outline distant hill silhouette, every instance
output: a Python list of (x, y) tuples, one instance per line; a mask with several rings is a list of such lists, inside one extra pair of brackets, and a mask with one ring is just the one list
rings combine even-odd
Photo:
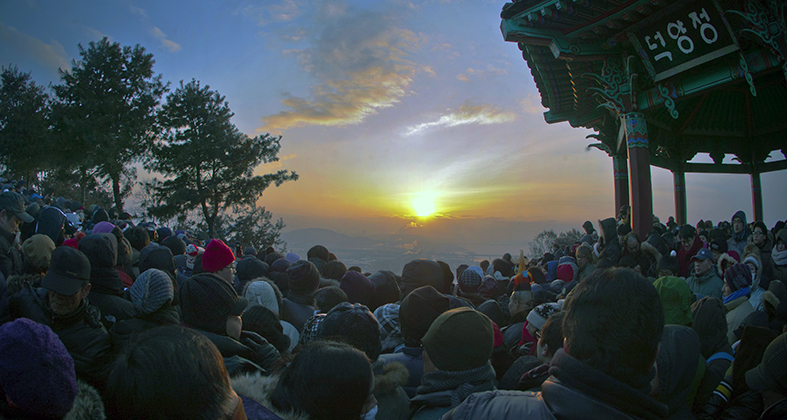
[(365, 237), (352, 237), (328, 229), (316, 228), (308, 228), (306, 229), (299, 229), (288, 232), (282, 234), (282, 239), (286, 241), (289, 248), (296, 249), (308, 249), (315, 245), (322, 245), (330, 250), (337, 249), (353, 250), (370, 249), (381, 242)]

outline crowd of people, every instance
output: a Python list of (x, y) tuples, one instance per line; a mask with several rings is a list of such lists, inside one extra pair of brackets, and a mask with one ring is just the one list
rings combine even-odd
[(11, 184), (0, 195), (0, 393), (0, 418), (135, 419), (419, 419), (787, 419), (787, 229), (782, 221), (770, 230), (760, 221), (749, 223), (743, 211), (716, 225), (704, 220), (693, 226), (655, 220), (646, 239), (633, 233), (626, 213), (582, 226), (586, 234), (574, 244), (556, 244), (550, 252), (528, 258), (523, 253), (452, 267), (441, 261), (418, 259), (408, 262), (399, 273), (348, 267), (324, 246), (315, 244), (304, 257), (270, 248), (231, 247), (218, 238), (202, 242), (188, 233), (149, 223), (135, 223), (130, 216), (64, 199), (45, 198)]

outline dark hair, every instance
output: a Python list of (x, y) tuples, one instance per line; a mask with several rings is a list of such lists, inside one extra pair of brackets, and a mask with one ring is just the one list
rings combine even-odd
[(142, 333), (125, 350), (113, 364), (104, 395), (108, 417), (120, 419), (156, 419), (187, 418), (211, 420), (230, 417), (237, 405), (221, 355), (216, 347), (209, 339), (195, 331), (176, 326), (165, 326), (151, 329)]
[(307, 259), (318, 258), (322, 260), (327, 263), (330, 259), (330, 253), (325, 246), (321, 245), (315, 245), (307, 251)]
[(281, 353), (289, 352), (290, 338), (283, 333), (283, 328), (276, 314), (266, 307), (259, 305), (254, 305), (247, 308), (242, 316), (243, 329), (257, 333), (264, 338), (277, 349)]
[(604, 270), (597, 270), (578, 285), (568, 297), (564, 305), (566, 313), (563, 325), (567, 352), (575, 358), (637, 389), (643, 388), (650, 381), (647, 377), (653, 366), (664, 325), (664, 315), (660, 298), (654, 286), (641, 275), (630, 269), (616, 268)]
[(550, 316), (547, 319), (541, 330), (541, 340), (543, 343), (548, 345), (548, 351), (550, 356), (554, 356), (555, 352), (559, 349), (563, 348), (563, 343), (564, 337), (562, 325), (564, 319), (565, 313), (564, 311), (559, 311)]
[(664, 255), (660, 260), (658, 264), (658, 269), (659, 271), (663, 270), (667, 270), (672, 271), (673, 275), (677, 275), (679, 271), (679, 262), (677, 258), (670, 255)]
[(338, 286), (328, 286), (330, 287), (325, 287), (318, 290), (314, 293), (315, 304), (321, 313), (327, 313), (337, 305), (343, 302), (348, 302), (348, 295)]
[(768, 234), (768, 230), (765, 224), (761, 221), (755, 221), (752, 228), (752, 234), (756, 228), (760, 228), (763, 233), (763, 234), (767, 235)]
[(141, 227), (137, 226), (126, 230), (124, 233), (124, 238), (125, 236), (133, 248), (139, 251), (150, 243), (150, 238), (148, 235), (147, 230)]
[(336, 338), (340, 341), (344, 341), (365, 353), (372, 362), (377, 360), (382, 350), (380, 337), (381, 333), (379, 323), (366, 306), (359, 304), (352, 304), (345, 302), (338, 305), (328, 312), (318, 327), (316, 335), (316, 339), (332, 339)]
[(371, 366), (366, 356), (360, 351), (347, 344), (328, 341), (314, 341), (300, 351), (291, 364), (282, 374), (271, 396), (271, 404), (279, 410), (303, 412), (314, 418), (326, 420), (360, 419), (373, 382), (373, 376)]

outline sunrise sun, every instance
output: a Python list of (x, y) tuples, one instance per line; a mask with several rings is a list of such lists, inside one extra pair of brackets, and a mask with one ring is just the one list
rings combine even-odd
[(435, 202), (436, 194), (431, 192), (421, 192), (413, 199), (412, 204), (413, 208), (415, 212), (417, 217), (425, 217), (429, 216), (435, 212)]

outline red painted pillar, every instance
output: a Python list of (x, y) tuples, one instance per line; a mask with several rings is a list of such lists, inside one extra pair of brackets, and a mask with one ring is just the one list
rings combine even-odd
[(612, 154), (613, 162), (614, 185), (615, 191), (615, 208), (613, 214), (617, 215), (620, 208), (625, 205), (629, 205), (629, 181), (627, 156), (624, 154)]
[(687, 203), (686, 186), (684, 162), (680, 162), (675, 170), (673, 170), (675, 212), (676, 222), (679, 226), (687, 223)]
[(632, 230), (638, 234), (640, 238), (646, 238), (653, 224), (653, 214), (650, 163), (650, 157), (647, 126), (644, 114), (635, 112), (625, 114), (626, 132), (629, 168), (629, 177), (631, 188), (631, 200)]

